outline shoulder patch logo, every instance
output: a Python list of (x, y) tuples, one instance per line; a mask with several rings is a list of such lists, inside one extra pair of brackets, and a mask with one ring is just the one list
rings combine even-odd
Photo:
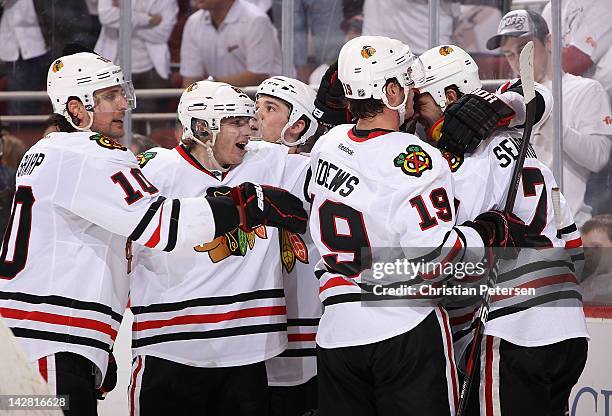
[(432, 160), (429, 154), (423, 150), (422, 146), (416, 145), (411, 145), (406, 148), (406, 153), (400, 153), (394, 160), (394, 165), (401, 168), (404, 173), (410, 176), (420, 177), (424, 171), (432, 169)]
[(136, 155), (137, 160), (140, 168), (142, 168), (152, 159), (156, 156), (157, 152), (153, 152), (147, 151)]
[(456, 172), (461, 166), (463, 164), (464, 158), (463, 156), (458, 156), (447, 151), (442, 151), (442, 155), (447, 161), (449, 165), (451, 172)]
[(104, 148), (112, 150), (114, 149), (118, 149), (123, 151), (127, 151), (127, 148), (121, 144), (110, 138), (98, 133), (90, 136), (90, 140), (94, 141), (100, 146)]

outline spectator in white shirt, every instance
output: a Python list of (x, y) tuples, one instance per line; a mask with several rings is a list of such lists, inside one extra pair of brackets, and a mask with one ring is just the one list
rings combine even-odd
[[(563, 192), (569, 204), (577, 225), (580, 226), (591, 217), (591, 207), (586, 204), (584, 200), (587, 182), (592, 172), (597, 172), (607, 165), (612, 145), (612, 125), (605, 123), (611, 113), (609, 100), (601, 84), (593, 80), (565, 73), (562, 78), (563, 102)], [(487, 41), (487, 47), (492, 50), (500, 47), (514, 72), (519, 75), (518, 57), (522, 48), (528, 41), (533, 40), (535, 47), (535, 80), (551, 89), (553, 74), (551, 36), (546, 23), (542, 16), (532, 11), (516, 10), (508, 13), (503, 17), (498, 29), (498, 34)], [(550, 117), (538, 130), (534, 129), (532, 143), (539, 159), (550, 168), (553, 168), (553, 138), (552, 129), (553, 121)]]
[[(132, 0), (132, 64), (132, 82), (136, 88), (169, 88), (170, 60), (170, 53), (168, 45), (168, 41), (177, 20), (178, 8), (177, 0)], [(102, 28), (95, 49), (96, 53), (114, 62), (120, 62), (119, 51), (119, 38), (120, 16), (119, 0), (98, 0), (98, 13)], [(140, 100), (137, 107), (139, 112), (158, 111), (164, 100)]]
[(281, 51), (275, 30), (268, 16), (257, 6), (244, 0), (194, 0), (199, 9), (189, 17), (185, 25), (182, 36), (180, 73), (183, 77), (183, 85), (187, 86), (196, 81), (211, 76), (216, 80), (240, 87), (258, 85), (269, 76), (281, 73)]
[[(31, 90), (43, 90), (45, 86), (47, 69), (51, 59), (39, 24), (33, 0), (7, 0), (2, 3), (0, 22), (0, 60), (6, 61), (7, 87), (8, 91)], [(26, 109), (23, 102), (11, 101), (8, 107), (8, 112), (12, 114), (23, 114)]]
[[(564, 0), (562, 11), (563, 57), (563, 67), (566, 72), (594, 79), (599, 81), (612, 100), (612, 8), (609, 0)], [(550, 2), (543, 10), (542, 15), (550, 26), (551, 11)]]
[[(365, 0), (363, 11), (364, 17), (363, 35), (374, 35), (385, 36), (400, 40), (408, 45), (414, 53), (419, 54), (429, 49), (429, 9), (428, 0)], [(449, 0), (440, 0), (439, 19), (439, 44), (453, 44), (452, 39), (454, 23), (454, 18), (460, 14), (460, 4)]]

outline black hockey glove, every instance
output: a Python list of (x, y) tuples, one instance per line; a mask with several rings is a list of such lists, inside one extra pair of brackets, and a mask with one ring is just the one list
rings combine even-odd
[(467, 221), (461, 225), (468, 226), (476, 230), (483, 240), (485, 247), (501, 248), (495, 252), (498, 257), (507, 259), (516, 258), (521, 247), (525, 247), (526, 244), (525, 237), (527, 233), (527, 227), (522, 220), (513, 214), (495, 210), (490, 210), (479, 215), (472, 221)]
[(116, 387), (117, 381), (117, 366), (115, 358), (111, 351), (109, 354), (109, 360), (106, 374), (101, 386), (96, 389), (96, 396), (97, 400), (104, 400), (105, 396)]
[(270, 186), (254, 184), (246, 182), (231, 189), (231, 196), (238, 210), (240, 221), (239, 227), (244, 231), (248, 232), (261, 225), (266, 225), (279, 228), (283, 228), (295, 233), (305, 234), (307, 223), (307, 214), (303, 207), (302, 201), (291, 193), (283, 189)]
[(315, 108), (313, 112), (314, 117), (322, 124), (327, 127), (333, 127), (342, 124), (350, 123), (352, 118), (348, 109), (348, 105), (341, 82), (338, 78), (338, 65), (336, 61), (328, 69), (322, 78), (314, 104)]
[(482, 141), (487, 139), (494, 130), (500, 125), (507, 125), (509, 121), (514, 115), (514, 111), (494, 95), (482, 90), (478, 90), (472, 93), (464, 95), (455, 102), (448, 106), (444, 114), (444, 124), (442, 128), (442, 134), (437, 147), (457, 155), (474, 152)]

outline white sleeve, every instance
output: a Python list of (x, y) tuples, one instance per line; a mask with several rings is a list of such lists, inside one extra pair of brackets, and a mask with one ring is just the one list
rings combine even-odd
[(564, 152), (578, 164), (593, 172), (599, 171), (607, 164), (612, 146), (612, 125), (605, 123), (606, 118), (610, 113), (610, 103), (607, 95), (599, 83), (592, 82), (579, 96), (577, 101), (563, 104), (571, 105), (570, 112), (573, 116), (568, 121), (564, 121), (563, 142)]
[[(483, 245), (483, 241), (475, 230), (469, 227), (454, 226), (455, 222), (454, 192), (452, 182), (451, 173), (445, 160), (440, 157), (438, 162), (447, 165), (437, 169), (437, 175), (428, 175), (426, 180), (417, 179), (409, 182), (409, 186), (399, 190), (391, 196), (392, 210), (395, 214), (392, 219), (392, 223), (400, 235), (400, 246), (406, 248), (405, 253), (408, 258), (434, 265), (456, 264), (462, 262), (481, 262), (486, 254)], [(447, 280), (453, 276), (442, 273), (434, 273), (426, 279), (432, 281)], [(427, 270), (436, 270), (439, 268), (427, 266)]]
[(159, 44), (163, 44), (167, 43), (174, 27), (177, 21), (178, 10), (178, 5), (176, 0), (163, 0), (161, 9), (159, 13), (162, 17), (161, 23), (154, 27), (142, 29), (134, 32), (134, 35), (148, 43)]
[[(115, 29), (119, 29), (120, 23), (120, 8), (112, 5), (112, 0), (99, 0), (98, 5), (98, 15), (101, 25)], [(138, 12), (132, 9), (132, 23), (135, 28), (146, 27), (149, 25), (150, 19), (148, 13)]]
[(214, 238), (215, 226), (212, 210), (205, 198), (170, 199), (159, 195), (158, 189), (146, 179), (136, 164), (119, 158), (110, 159), (93, 156), (84, 157), (80, 154), (65, 153), (60, 166), (60, 177), (64, 183), (55, 194), (54, 201), (57, 205), (90, 222), (100, 226), (113, 233), (128, 237), (135, 242), (150, 248), (170, 251), (177, 247), (192, 247), (202, 241), (210, 241)]
[(250, 26), (249, 33), (246, 37), (246, 43), (245, 47), (246, 53), (246, 66), (247, 70), (253, 73), (273, 75), (279, 73), (281, 69), (281, 49), (276, 35), (276, 31), (267, 16), (259, 16), (252, 21), (249, 25)]
[(214, 53), (213, 48), (208, 51), (204, 50), (200, 50), (198, 40), (195, 35), (200, 32), (194, 29), (198, 22), (197, 13), (188, 18), (183, 30), (182, 37), (180, 55), (180, 74), (184, 77), (203, 77), (206, 72), (206, 70), (202, 55), (206, 53)]

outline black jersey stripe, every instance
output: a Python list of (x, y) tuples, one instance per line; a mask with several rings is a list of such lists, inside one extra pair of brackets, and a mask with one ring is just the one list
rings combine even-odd
[(130, 240), (135, 241), (139, 239), (142, 235), (149, 224), (159, 209), (166, 199), (166, 198), (160, 195), (157, 200), (150, 205), (146, 213), (145, 213), (140, 221), (129, 237)]
[(346, 293), (348, 294), (343, 294), (331, 296), (328, 297), (322, 302), (324, 306), (330, 306), (336, 304), (350, 302), (358, 302), (362, 301), (362, 293)]
[(288, 319), (287, 321), (287, 325), (290, 326), (318, 326), (319, 324), (320, 318), (298, 318), (294, 319)]
[(498, 277), (498, 283), (507, 282), (520, 277), (527, 274), (551, 268), (563, 267), (567, 268), (573, 272), (574, 270), (574, 265), (570, 262), (562, 260), (554, 260), (552, 261), (539, 261), (530, 263), (519, 267), (511, 271), (499, 274)]
[(277, 356), (279, 357), (316, 357), (316, 348), (297, 348), (293, 349), (288, 349)]
[(565, 291), (559, 291), (532, 298), (526, 301), (492, 311), (488, 314), (488, 319), (491, 320), (519, 312), (538, 306), (543, 307), (544, 304), (560, 300), (575, 299), (582, 301), (582, 295), (577, 290), (567, 290)]
[(55, 295), (35, 295), (26, 293), (14, 292), (0, 292), (0, 300), (13, 300), (33, 304), (47, 304), (80, 310), (93, 311), (108, 315), (114, 320), (121, 324), (122, 318), (122, 314), (115, 312), (109, 306), (94, 302), (84, 301), (74, 299)]
[(562, 228), (559, 230), (558, 231), (561, 235), (565, 234), (569, 234), (577, 231), (577, 227), (575, 223), (574, 223), (570, 225)]
[(173, 199), (169, 229), (168, 241), (166, 247), (162, 250), (169, 252), (173, 250), (176, 246), (177, 240), (178, 226), (180, 211), (180, 200), (176, 199)]
[(284, 293), (283, 289), (267, 289), (250, 292), (247, 292), (234, 295), (191, 299), (178, 302), (155, 304), (144, 306), (132, 306), (131, 311), (135, 314), (167, 312), (177, 311), (191, 307), (206, 306), (211, 306), (226, 305), (238, 302), (243, 302), (256, 299), (284, 298)]
[(110, 352), (110, 345), (104, 342), (91, 338), (55, 332), (44, 331), (26, 328), (20, 328), (16, 327), (11, 329), (16, 337), (25, 338), (36, 339), (82, 345), (97, 348), (106, 352)]
[(140, 338), (132, 340), (132, 348), (137, 348), (161, 343), (177, 341), (205, 339), (224, 338), (234, 336), (248, 335), (278, 332), (282, 332), (286, 331), (287, 327), (286, 323), (278, 323), (274, 324), (267, 324), (244, 326), (211, 330), (207, 331), (192, 331), (169, 333)]

